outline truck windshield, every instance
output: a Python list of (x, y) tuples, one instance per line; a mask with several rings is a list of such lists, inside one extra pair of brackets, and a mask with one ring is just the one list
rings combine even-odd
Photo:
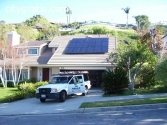
[(55, 84), (64, 83), (68, 83), (68, 77), (53, 77), (49, 83), (50, 84)]

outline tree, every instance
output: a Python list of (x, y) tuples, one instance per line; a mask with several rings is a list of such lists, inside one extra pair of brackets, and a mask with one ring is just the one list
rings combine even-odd
[(128, 27), (128, 16), (130, 8), (128, 7), (124, 8), (122, 8), (123, 11), (124, 9), (124, 11), (127, 15), (127, 20), (126, 27)]
[(167, 59), (164, 60), (157, 65), (155, 69), (155, 76), (156, 80), (162, 81), (163, 83), (167, 85), (167, 76), (166, 78), (167, 74)]
[(7, 38), (7, 33), (11, 31), (15, 30), (15, 26), (8, 24), (2, 24), (4, 25), (0, 25), (0, 40), (3, 42), (5, 42)]
[(118, 63), (118, 65), (126, 69), (128, 76), (130, 87), (131, 90), (134, 90), (135, 79), (144, 63), (147, 63), (151, 65), (155, 65), (157, 60), (156, 56), (151, 53), (147, 45), (142, 43), (141, 41), (136, 41), (134, 42), (120, 43), (118, 48), (118, 52), (116, 53), (111, 53), (111, 54), (107, 60), (111, 63), (114, 64), (114, 63)]
[(139, 15), (134, 17), (136, 21), (137, 25), (137, 30), (141, 31), (144, 30), (148, 30), (148, 28), (150, 24), (149, 20), (147, 15)]
[(72, 9), (71, 11), (70, 9), (67, 5), (66, 9), (67, 21), (67, 27), (70, 23), (70, 17), (72, 13)]
[(39, 32), (35, 29), (34, 29), (30, 26), (29, 26), (24, 23), (23, 23), (17, 26), (17, 32), (21, 35), (20, 40), (21, 44), (23, 42), (30, 41), (34, 41), (38, 38), (39, 34)]
[[(56, 24), (52, 24), (44, 17), (40, 15), (35, 15), (37, 16), (34, 16), (28, 20), (25, 21), (25, 25), (32, 26), (31, 27), (36, 28), (38, 29), (33, 29), (33, 33), (31, 30), (31, 33), (28, 33), (30, 38), (36, 38), (38, 40), (50, 40), (54, 38), (55, 36), (60, 34), (58, 29), (58, 25)], [(25, 27), (29, 28), (27, 26)], [(21, 32), (20, 34), (22, 35)], [(29, 29), (30, 30), (30, 26)]]
[(109, 34), (110, 30), (105, 27), (96, 26), (94, 27), (93, 27), (89, 29), (88, 30), (86, 33), (87, 34)]
[(25, 47), (20, 48), (16, 48), (9, 43), (5, 42), (2, 42), (1, 40), (0, 45), (1, 45), (0, 47), (1, 61), (0, 66), (3, 70), (1, 80), (3, 82), (3, 86), (6, 87), (7, 87), (7, 82), (8, 78), (6, 77), (10, 75), (12, 78), (12, 79), (14, 86), (18, 85), (22, 71), (25, 66), (27, 66), (28, 59), (27, 54), (27, 48)]

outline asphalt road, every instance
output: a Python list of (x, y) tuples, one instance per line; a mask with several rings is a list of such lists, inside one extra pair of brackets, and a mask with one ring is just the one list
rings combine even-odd
[(4, 116), (0, 116), (0, 125), (167, 125), (167, 109), (151, 109), (147, 110), (141, 110), (133, 111), (129, 110), (129, 111), (106, 112), (86, 113), (67, 113), (51, 114), (31, 115), (22, 115)]

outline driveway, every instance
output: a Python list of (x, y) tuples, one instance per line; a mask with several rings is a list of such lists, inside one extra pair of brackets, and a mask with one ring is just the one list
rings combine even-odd
[(42, 103), (41, 103), (39, 99), (34, 98), (30, 98), (18, 101), (17, 101), (10, 103), (1, 103), (0, 106), (0, 115), (11, 115), (28, 114), (44, 114), (48, 113), (50, 114), (55, 113), (59, 113), (73, 110), (77, 110), (79, 107), (86, 99), (91, 100), (93, 100), (89, 98), (101, 97), (103, 93), (101, 91), (100, 93), (96, 91), (97, 92), (91, 92), (91, 89), (90, 92), (87, 96), (79, 96), (81, 95), (72, 96), (68, 97), (65, 102), (61, 102), (58, 100), (46, 100), (46, 102)]

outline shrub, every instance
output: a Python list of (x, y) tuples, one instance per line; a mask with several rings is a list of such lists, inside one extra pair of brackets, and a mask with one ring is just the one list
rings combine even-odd
[(45, 85), (49, 83), (45, 81), (41, 82), (37, 82), (36, 84), (34, 84), (35, 89), (43, 85)]
[(9, 81), (8, 83), (7, 81), (7, 87), (14, 87), (14, 83)]
[(27, 93), (28, 95), (26, 96), (34, 96), (35, 94), (36, 88), (38, 88), (40, 86), (47, 84), (47, 82), (36, 82), (38, 83), (33, 84), (35, 83), (24, 83), (19, 85), (18, 88), (19, 90)]
[(31, 78), (31, 82), (34, 83), (36, 83), (37, 82), (36, 78)]
[(124, 89), (128, 87), (128, 83), (127, 72), (123, 69), (119, 67), (116, 67), (114, 71), (110, 71), (110, 70), (104, 72), (103, 76), (103, 80), (102, 87), (105, 92), (105, 94), (123, 94), (121, 93), (125, 90)]
[(8, 96), (5, 98), (5, 102), (11, 102), (23, 99), (27, 96), (27, 93), (22, 91), (18, 92), (15, 93), (15, 94)]
[(34, 97), (35, 95), (36, 88), (43, 85), (47, 84), (47, 82), (37, 82), (36, 84), (32, 83), (21, 83), (18, 87), (18, 89), (21, 91), (14, 93), (16, 94), (11, 95), (6, 97), (4, 102), (12, 102), (18, 100), (24, 99), (25, 98)]
[(0, 83), (0, 87), (3, 87), (3, 85), (4, 84)]
[(151, 87), (155, 85), (157, 83), (158, 83), (155, 79), (155, 77), (154, 68), (146, 66), (144, 66), (139, 72), (138, 76), (137, 76), (135, 88), (138, 88), (145, 87), (143, 88), (147, 87)]

